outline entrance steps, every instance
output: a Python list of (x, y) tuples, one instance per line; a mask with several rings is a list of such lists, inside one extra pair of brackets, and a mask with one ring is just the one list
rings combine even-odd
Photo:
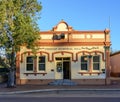
[(59, 80), (54, 80), (54, 81), (49, 83), (49, 85), (70, 85), (73, 86), (78, 84), (68, 79), (57, 79)]

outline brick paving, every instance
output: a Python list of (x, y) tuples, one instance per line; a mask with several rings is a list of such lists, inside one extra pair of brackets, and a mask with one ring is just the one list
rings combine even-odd
[(59, 86), (45, 85), (18, 85), (14, 88), (6, 88), (6, 83), (4, 83), (0, 84), (0, 92), (9, 92), (24, 91), (36, 90), (51, 89), (119, 89), (120, 91), (120, 78), (115, 78), (111, 80), (113, 81), (112, 82), (111, 85), (83, 85), (69, 86), (63, 85), (65, 86)]

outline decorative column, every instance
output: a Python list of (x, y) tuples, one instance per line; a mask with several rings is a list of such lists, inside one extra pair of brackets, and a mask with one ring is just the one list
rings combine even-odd
[(92, 70), (92, 55), (89, 55), (89, 72), (91, 76)]
[(104, 45), (105, 51), (105, 61), (106, 75), (106, 84), (110, 84), (110, 74), (111, 70), (110, 65), (110, 44), (111, 46), (110, 41), (110, 30), (109, 29), (105, 29), (104, 31), (105, 35), (105, 43), (104, 41), (105, 47)]
[(111, 72), (110, 67), (110, 47), (109, 46), (105, 46), (105, 57), (106, 61), (105, 59), (106, 63), (105, 61), (106, 65), (106, 77), (110, 77), (110, 70)]
[(106, 84), (110, 84), (110, 71), (111, 73), (110, 64), (110, 47), (109, 46), (105, 46), (105, 61), (106, 73)]

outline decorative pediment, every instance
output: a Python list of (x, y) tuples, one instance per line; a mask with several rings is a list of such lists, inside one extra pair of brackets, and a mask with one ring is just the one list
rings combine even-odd
[(70, 26), (63, 20), (61, 20), (55, 27), (54, 26), (52, 30), (55, 31), (72, 31), (73, 30), (71, 26)]

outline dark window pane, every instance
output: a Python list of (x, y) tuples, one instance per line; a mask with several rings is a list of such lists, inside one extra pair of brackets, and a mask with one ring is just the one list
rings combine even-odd
[(59, 57), (57, 58), (55, 59), (57, 60), (61, 60), (63, 59)]
[(87, 64), (81, 64), (81, 70), (87, 70)]
[(100, 68), (99, 63), (94, 63), (93, 66), (93, 70), (99, 70), (99, 66)]
[(25, 70), (29, 71), (33, 71), (33, 64), (27, 64), (27, 69)]
[(33, 57), (27, 57), (27, 63), (33, 63)]
[(45, 68), (45, 64), (39, 64), (39, 68), (40, 72), (42, 69), (44, 72)]
[(40, 58), (39, 56), (39, 63), (45, 63), (45, 56), (41, 56)]
[(39, 66), (38, 70), (41, 71), (45, 71), (45, 56), (40, 56), (39, 59)]
[(99, 62), (100, 61), (99, 56), (93, 56), (93, 62)]
[(82, 56), (81, 58), (81, 62), (87, 62), (88, 58), (87, 56)]
[(64, 60), (70, 60), (70, 58), (68, 57), (64, 58), (62, 59)]

